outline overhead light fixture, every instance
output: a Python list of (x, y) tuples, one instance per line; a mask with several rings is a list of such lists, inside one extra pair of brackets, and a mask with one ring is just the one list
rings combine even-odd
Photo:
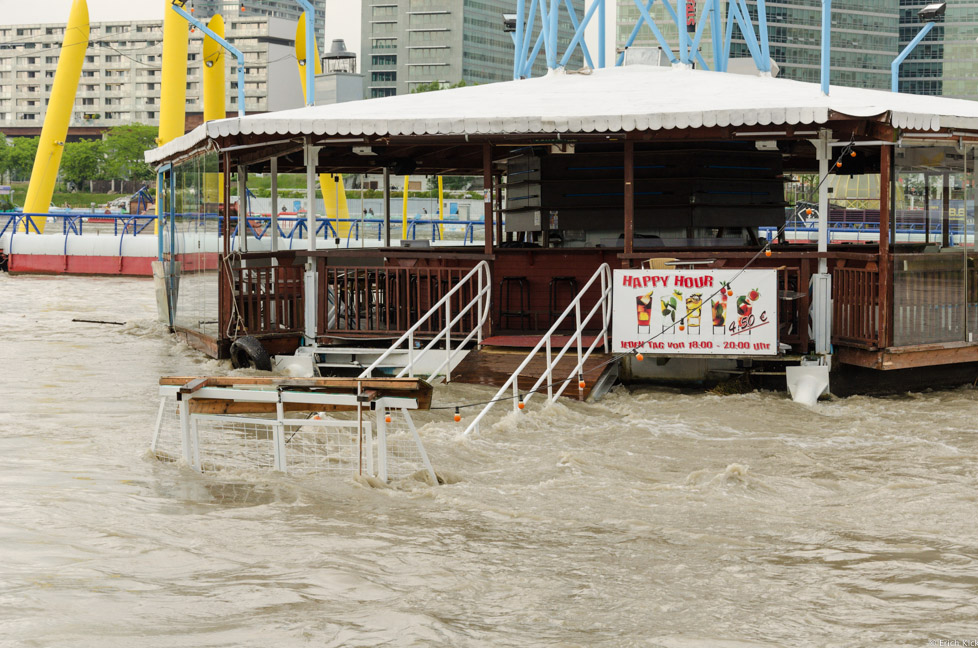
[(415, 161), (410, 159), (401, 159), (399, 160), (395, 160), (390, 167), (390, 172), (397, 176), (404, 175), (412, 175), (417, 168), (417, 165)]
[(918, 12), (918, 16), (920, 19), (928, 22), (933, 21), (944, 16), (947, 6), (946, 2), (928, 4)]
[(370, 146), (352, 146), (352, 152), (357, 155), (364, 156), (375, 156), (377, 155)]
[(502, 13), (503, 21), (503, 29), (504, 33), (515, 32), (517, 25), (517, 14)]

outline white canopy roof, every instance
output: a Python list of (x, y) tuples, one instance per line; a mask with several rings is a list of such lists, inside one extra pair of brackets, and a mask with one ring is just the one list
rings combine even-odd
[(214, 121), (145, 154), (148, 163), (156, 163), (190, 150), (205, 139), (241, 135), (296, 136), (310, 134), (321, 136), (485, 135), (503, 134), (592, 133), (730, 126), (824, 124), (833, 112), (854, 117), (884, 116), (884, 121), (897, 128), (919, 130), (958, 128), (978, 130), (978, 102), (833, 86), (828, 97), (821, 95), (820, 85), (789, 80), (696, 70), (636, 65), (595, 70), (588, 73), (552, 73), (546, 77), (297, 109)]

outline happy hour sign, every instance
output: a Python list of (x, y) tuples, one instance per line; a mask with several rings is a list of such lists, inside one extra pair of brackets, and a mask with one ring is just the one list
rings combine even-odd
[(614, 352), (640, 351), (652, 355), (692, 355), (747, 356), (774, 355), (778, 354), (777, 317), (777, 270), (614, 270), (614, 278), (612, 338)]

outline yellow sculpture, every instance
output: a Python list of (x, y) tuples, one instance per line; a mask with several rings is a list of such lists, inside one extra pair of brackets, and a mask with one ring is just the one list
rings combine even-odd
[(162, 0), (164, 5), (163, 44), (158, 144), (162, 145), (184, 134), (186, 117), (186, 99), (187, 63), (189, 40), (188, 32), (189, 28), (188, 22), (171, 8), (172, 0)]
[[(186, 119), (186, 66), (189, 46), (188, 21), (171, 9), (172, 0), (162, 0), (164, 7), (162, 65), (161, 78), (161, 94), (157, 145), (161, 146), (184, 134)], [(159, 198), (164, 194), (158, 181), (156, 208), (158, 217), (154, 224), (154, 231), (158, 236), (160, 211), (164, 201)]]
[[(81, 72), (89, 40), (89, 14), (86, 0), (74, 0), (67, 25), (47, 110), (33, 167), (24, 207), (24, 213), (48, 213), (58, 173)], [(36, 225), (39, 232), (43, 233), (46, 219), (38, 219)]]
[[(320, 174), (320, 188), (323, 196), (325, 207), (325, 214), (328, 219), (349, 219), (349, 209), (342, 175)], [(303, 96), (305, 99), (306, 93), (306, 41), (306, 15), (304, 11), (297, 23), (295, 42), (295, 50)], [(351, 226), (351, 222), (347, 221), (333, 222), (338, 236), (342, 238), (347, 237)], [(316, 74), (322, 74), (322, 66), (318, 50), (318, 46), (314, 46), (314, 65)], [(310, 200), (310, 209), (314, 201), (314, 195)]]
[[(203, 44), (203, 63), (204, 121), (210, 121), (226, 118), (226, 85), (225, 50), (220, 44), (209, 36), (205, 36)], [(222, 15), (214, 15), (208, 23), (208, 28), (223, 39), (225, 36), (225, 24)]]
[[(217, 41), (205, 35), (203, 46), (203, 77), (204, 122), (226, 118), (226, 87), (225, 50)], [(205, 177), (205, 201), (208, 205), (220, 203), (223, 174), (208, 173)], [(214, 15), (208, 23), (208, 28), (223, 39), (225, 36), (225, 24), (221, 15)]]

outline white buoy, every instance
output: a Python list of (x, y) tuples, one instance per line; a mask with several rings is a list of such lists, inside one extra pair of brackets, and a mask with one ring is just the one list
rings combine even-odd
[(821, 395), (828, 393), (829, 386), (829, 367), (824, 365), (803, 365), (786, 367), (787, 386), (794, 402), (800, 403), (810, 406), (814, 406)]

